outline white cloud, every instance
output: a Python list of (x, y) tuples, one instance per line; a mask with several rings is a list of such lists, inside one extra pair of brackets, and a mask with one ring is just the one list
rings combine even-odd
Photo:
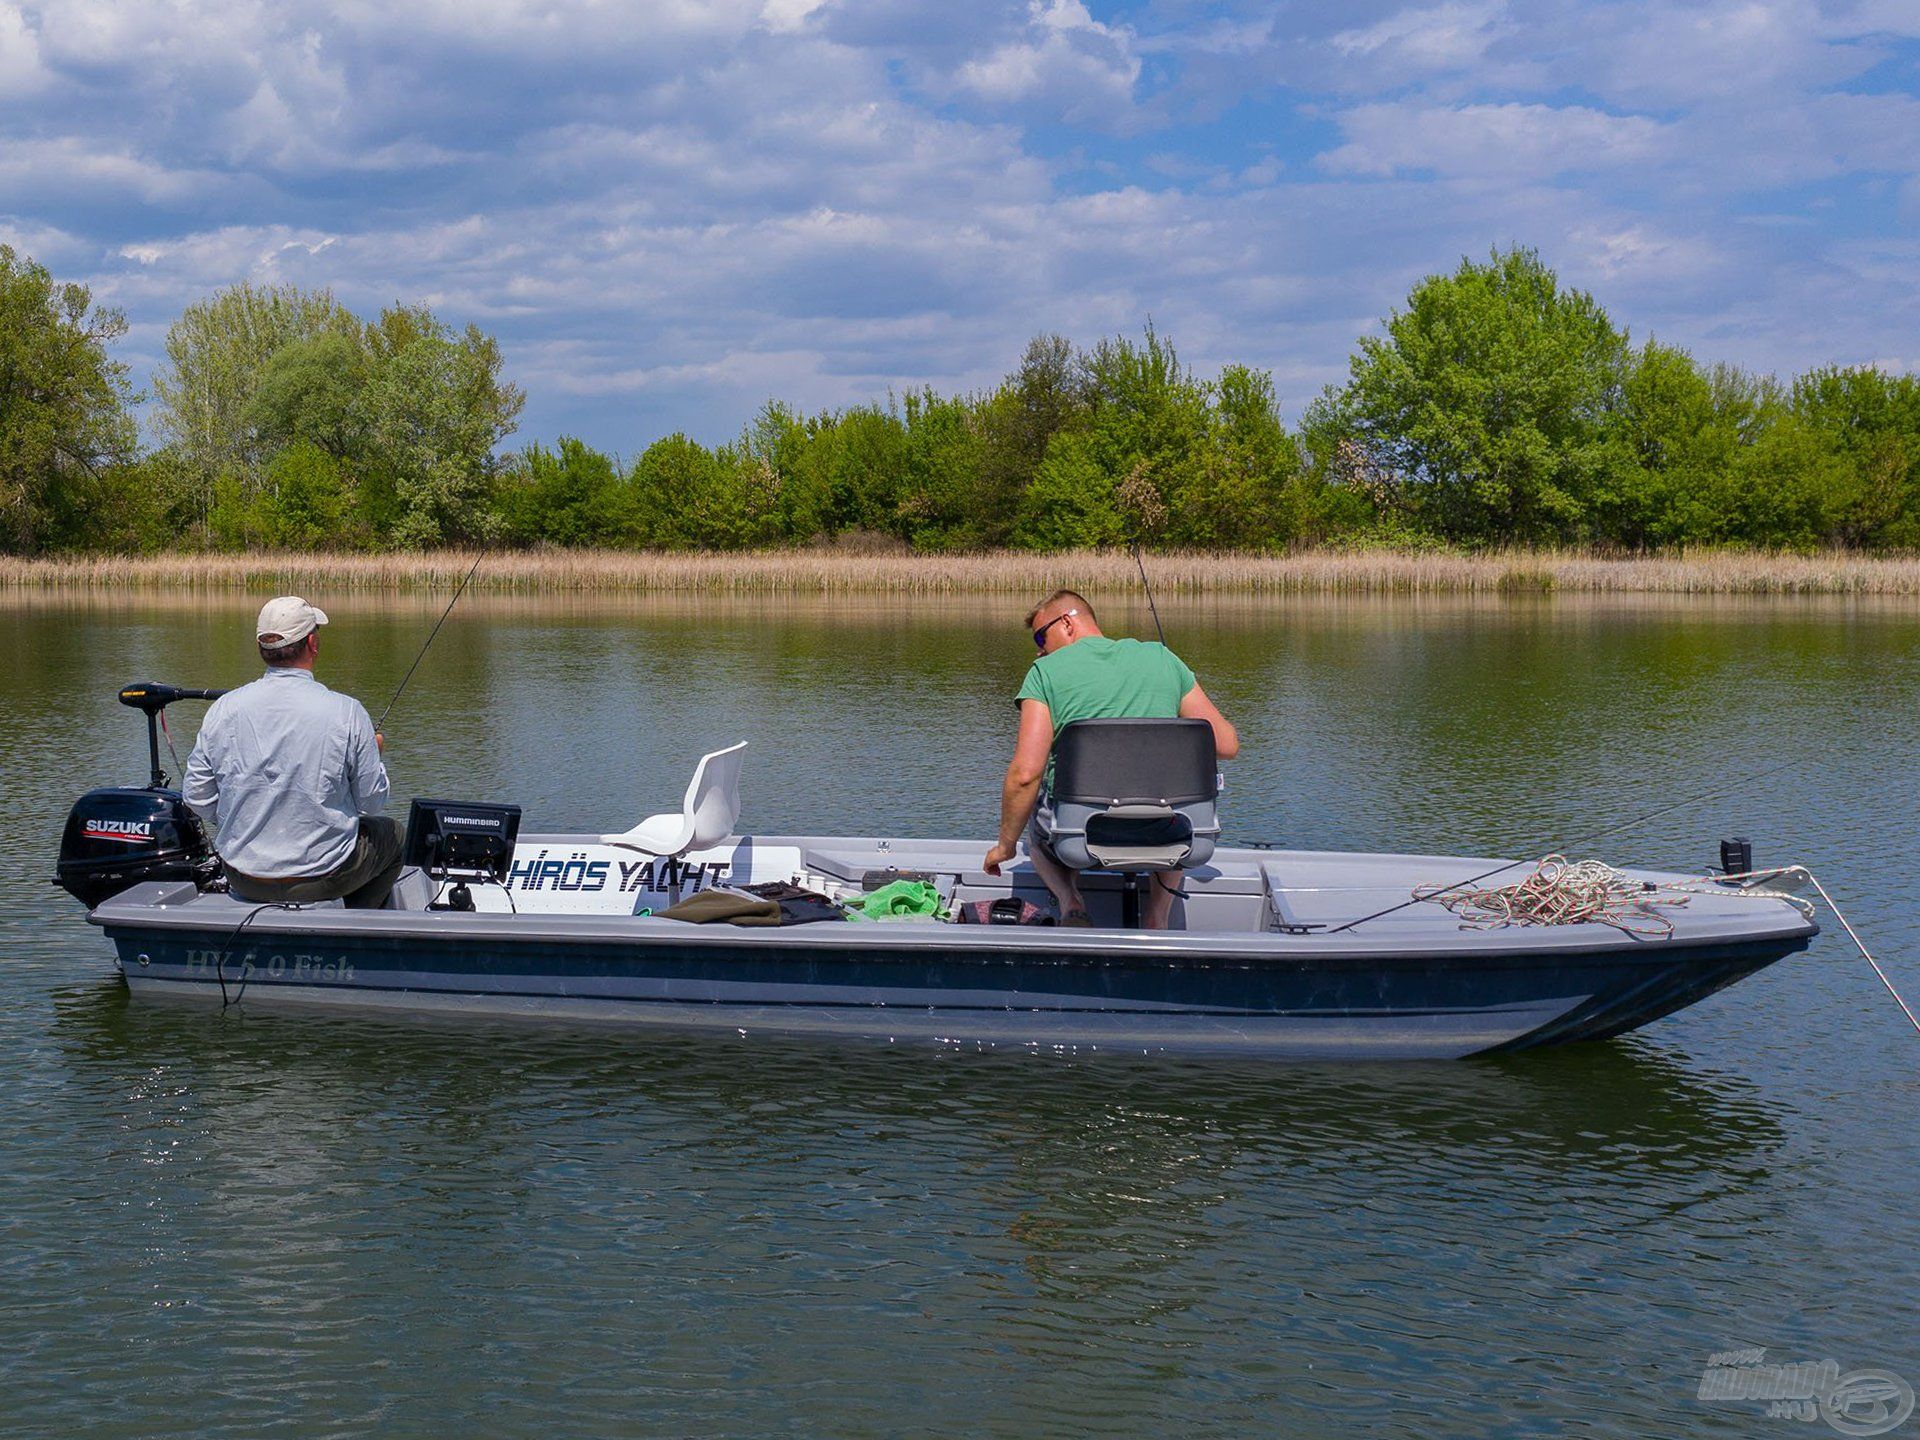
[(1461, 69), (1482, 59), (1493, 41), (1502, 33), (1505, 3), (1449, 3), (1430, 8), (1406, 9), (1365, 27), (1338, 32), (1330, 38), (1333, 49), (1344, 56), (1361, 58), (1370, 66), (1388, 65), (1399, 75)]
[[(0, 235), (129, 309), (128, 359), (150, 364), (166, 324), (190, 300), (244, 277), (330, 286), (363, 313), (401, 297), (496, 329), (530, 402), (525, 434), (572, 433), (628, 451), (673, 428), (721, 439), (771, 393), (808, 407), (851, 403), (924, 383), (959, 389), (993, 380), (1041, 328), (1089, 340), (1155, 320), (1203, 371), (1237, 359), (1273, 368), (1290, 411), (1342, 372), (1351, 342), (1426, 274), (1499, 244), (1528, 243), (1625, 322), (1713, 357), (1785, 369), (1848, 352), (1906, 355), (1920, 322), (1920, 254), (1859, 232), (1920, 223), (1919, 100), (1882, 65), (1874, 95), (1843, 88), (1892, 49), (1907, 0), (1814, 7), (1813, 0), (1546, 0), (1291, 8), (1182, 1), (1097, 19), (1077, 0), (952, 5), (941, 0), (675, 0), (672, 4), (211, 0), (141, 6), (110, 0), (0, 1), (0, 75), (35, 75), (43, 93), (0, 96)], [(1879, 211), (1857, 205), (1870, 181), (1886, 191)], [(1805, 209), (1809, 183), (1834, 210)]]
[(29, 256), (52, 269), (58, 270), (70, 264), (89, 264), (97, 258), (92, 247), (83, 239), (57, 227), (20, 220), (16, 217), (0, 215), (0, 243), (13, 248), (17, 255)]
[(492, 54), (583, 62), (613, 54), (627, 55), (691, 41), (717, 45), (737, 40), (762, 20), (763, 0), (652, 0), (644, 7), (607, 0), (417, 0), (405, 5), (391, 5), (382, 0), (345, 0), (330, 11), (337, 21), (357, 34), (371, 36), (413, 35)]
[(1607, 284), (1630, 283), (1643, 287), (1684, 288), (1723, 273), (1724, 254), (1701, 237), (1676, 234), (1648, 223), (1582, 225), (1568, 231), (1555, 250), (1554, 261)]
[(0, 3), (0, 103), (25, 97), (39, 91), (44, 85), (47, 77), (41, 63), (39, 39), (19, 7), (10, 3)]
[(1829, 33), (1845, 37), (1890, 36), (1920, 39), (1920, 7), (1907, 0), (1854, 0), (1835, 6), (1825, 14)]
[(0, 148), (0, 196), (29, 197), (43, 204), (60, 196), (83, 195), (90, 198), (156, 203), (208, 198), (236, 187), (228, 177), (201, 169), (171, 167), (127, 150), (97, 146), (81, 139), (64, 137), (51, 139), (15, 139)]
[(765, 0), (761, 12), (762, 21), (768, 29), (776, 33), (788, 33), (802, 30), (813, 14), (822, 8), (827, 0)]
[(1142, 68), (1129, 30), (1095, 21), (1080, 0), (1033, 0), (1023, 34), (962, 65), (954, 77), (955, 87), (996, 105), (1030, 102), (1070, 120), (1101, 120), (1103, 107), (1129, 105)]
[(1572, 42), (1557, 63), (1557, 74), (1566, 83), (1581, 85), (1612, 101), (1691, 107), (1712, 99), (1746, 100), (1757, 107), (1788, 108), (1807, 89), (1839, 82), (1865, 69), (1875, 58), (1869, 50), (1828, 43), (1815, 0), (1721, 0), (1703, 5), (1677, 4), (1670, 0), (1640, 0), (1634, 4), (1568, 16), (1566, 35)]
[(1328, 172), (1379, 175), (1426, 170), (1442, 175), (1518, 180), (1647, 164), (1662, 153), (1669, 127), (1645, 117), (1612, 115), (1585, 107), (1511, 103), (1443, 107), (1412, 103), (1379, 103), (1354, 107), (1337, 116), (1346, 143), (1320, 157), (1317, 163)]

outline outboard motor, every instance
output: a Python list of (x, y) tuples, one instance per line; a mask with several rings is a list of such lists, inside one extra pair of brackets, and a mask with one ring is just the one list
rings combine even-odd
[(148, 786), (100, 788), (86, 793), (72, 808), (63, 833), (55, 882), (89, 908), (132, 886), (147, 881), (189, 880), (204, 887), (219, 875), (219, 863), (198, 820), (159, 766), (159, 712), (178, 699), (216, 699), (225, 691), (193, 690), (144, 682), (119, 691), (120, 703), (142, 710), (147, 718), (151, 772)]

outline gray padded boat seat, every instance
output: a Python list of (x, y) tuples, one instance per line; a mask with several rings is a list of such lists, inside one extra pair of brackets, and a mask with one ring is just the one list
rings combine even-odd
[(1217, 759), (1211, 725), (1200, 719), (1103, 719), (1072, 722), (1055, 739), (1053, 781), (1036, 810), (1036, 829), (1049, 850), (1069, 869), (1131, 871), (1175, 869), (1203, 864), (1211, 857), (1219, 834)]

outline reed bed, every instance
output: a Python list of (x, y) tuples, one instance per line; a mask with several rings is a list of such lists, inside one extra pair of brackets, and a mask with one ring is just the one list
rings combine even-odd
[[(1608, 558), (1575, 551), (1510, 551), (1474, 554), (1327, 550), (1281, 555), (1166, 553), (1146, 557), (1156, 591), (1170, 595), (1276, 595), (1326, 593), (1473, 593), (1521, 595), (1559, 593), (1920, 596), (1920, 556), (1703, 552), (1654, 557)], [(1132, 555), (1115, 551), (952, 555), (870, 554), (801, 550), (714, 554), (550, 550), (491, 554), (480, 566), (472, 587), (502, 593), (958, 594), (993, 593), (1032, 595), (1063, 585), (1109, 590), (1138, 583)], [(0, 557), (0, 590), (317, 592), (446, 590), (458, 584), (476, 558), (471, 550), (393, 554), (275, 554), (124, 556), (30, 560)]]

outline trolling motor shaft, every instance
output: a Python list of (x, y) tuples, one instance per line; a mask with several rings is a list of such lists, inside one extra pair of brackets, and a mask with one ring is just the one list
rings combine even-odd
[(159, 753), (159, 714), (170, 704), (183, 699), (214, 700), (226, 694), (225, 690), (192, 689), (151, 682), (138, 682), (121, 689), (118, 694), (119, 703), (143, 712), (146, 716), (150, 758), (150, 787), (158, 789), (167, 787), (168, 779), (160, 764)]

